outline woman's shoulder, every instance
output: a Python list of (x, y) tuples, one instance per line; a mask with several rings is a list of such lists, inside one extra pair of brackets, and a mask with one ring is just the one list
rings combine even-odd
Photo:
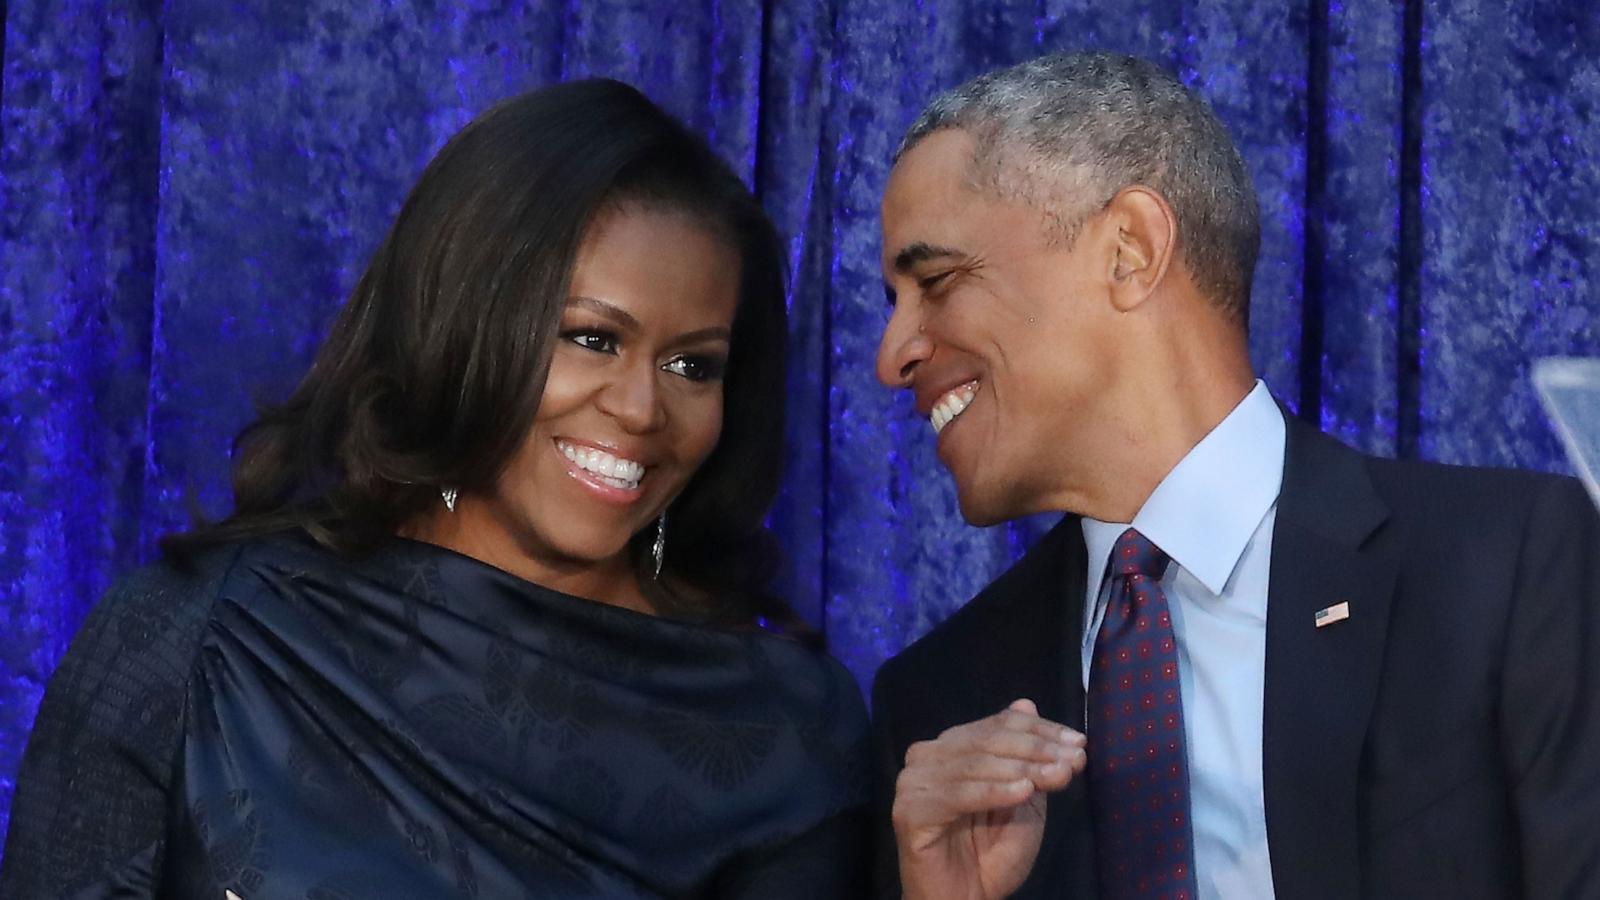
[(842, 748), (852, 746), (866, 739), (870, 726), (868, 714), (858, 682), (845, 666), (814, 642), (762, 631), (751, 634), (751, 644), (757, 670), (765, 674), (773, 701), (782, 700), (796, 717), (811, 723), (810, 730)]
[(241, 544), (211, 548), (180, 561), (166, 558), (141, 567), (115, 581), (90, 610), (51, 681), (57, 690), (83, 688), (93, 684), (125, 682), (125, 689), (109, 695), (154, 700), (149, 694), (176, 691), (186, 678), (225, 576), (243, 549)]
[[(78, 722), (69, 732), (97, 734), (108, 740), (133, 741), (156, 762), (166, 750), (181, 713), (183, 697), (206, 627), (229, 570), (246, 547), (239, 543), (207, 549), (180, 560), (165, 558), (143, 566), (117, 580), (92, 607), (50, 679), (35, 728), (47, 737), (53, 723)], [(144, 723), (130, 733), (129, 722)]]
[(137, 569), (114, 582), (92, 609), (84, 625), (84, 632), (114, 632), (129, 638), (151, 630), (189, 632), (197, 629), (208, 616), (229, 571), (249, 545), (244, 541), (205, 549), (183, 558), (165, 557)]
[[(118, 578), (91, 608), (52, 678), (52, 692), (72, 696), (98, 686), (93, 703), (104, 703), (119, 697), (132, 702), (158, 703), (182, 692), (208, 623), (228, 577), (241, 557), (250, 552), (260, 539), (208, 547), (180, 557), (166, 556)], [(77, 697), (81, 702), (91, 702), (89, 697)]]
[(857, 682), (847, 668), (817, 642), (762, 630), (752, 633), (752, 640), (758, 655), (770, 666), (775, 677), (805, 695), (820, 700), (836, 695), (854, 700), (854, 707), (865, 709)]

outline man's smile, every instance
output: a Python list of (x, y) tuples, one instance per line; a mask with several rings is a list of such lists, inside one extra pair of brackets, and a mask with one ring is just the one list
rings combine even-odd
[(980, 382), (974, 379), (950, 390), (934, 403), (928, 418), (937, 435), (952, 421), (964, 412), (976, 396), (980, 387)]

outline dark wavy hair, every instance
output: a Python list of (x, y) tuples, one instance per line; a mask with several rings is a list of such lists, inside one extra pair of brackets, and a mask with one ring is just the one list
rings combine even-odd
[[(778, 488), (782, 449), (786, 320), (782, 248), (773, 226), (749, 190), (708, 145), (633, 88), (612, 80), (585, 80), (531, 91), (494, 106), (455, 135), (426, 167), (295, 392), (243, 430), (235, 444), (232, 515), (163, 540), (163, 551), (180, 561), (223, 541), (298, 529), (344, 555), (370, 552), (439, 500), (441, 485), (490, 488), (525, 438), (538, 409), (578, 249), (594, 218), (618, 207), (688, 215), (736, 248), (743, 264), (724, 385), (724, 421), (718, 444), (673, 504), (666, 574), (703, 597), (676, 611), (729, 623), (796, 620), (765, 588), (777, 567), (776, 545), (762, 522)], [(643, 572), (651, 528), (629, 544), (636, 566)]]

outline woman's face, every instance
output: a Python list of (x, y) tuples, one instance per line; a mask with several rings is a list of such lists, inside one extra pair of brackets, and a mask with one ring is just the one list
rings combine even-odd
[(724, 373), (739, 290), (740, 260), (735, 250), (687, 215), (625, 207), (600, 215), (581, 246), (540, 406), (532, 430), (488, 496), (463, 496), (458, 512), (476, 520), (477, 556), (531, 580), (575, 593), (604, 592), (606, 582), (632, 573), (625, 551), (630, 538), (659, 516), (713, 450), (722, 427)]

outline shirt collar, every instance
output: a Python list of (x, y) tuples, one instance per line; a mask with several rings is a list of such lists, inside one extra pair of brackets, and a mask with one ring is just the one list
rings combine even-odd
[[(1282, 415), (1263, 382), (1257, 380), (1254, 388), (1200, 443), (1190, 450), (1156, 487), (1131, 524), (1214, 594), (1221, 594), (1255, 530), (1277, 499), (1283, 476), (1286, 431)], [(1082, 521), (1094, 590), (1088, 596), (1096, 597), (1113, 545), (1129, 523), (1109, 523), (1085, 517)]]

